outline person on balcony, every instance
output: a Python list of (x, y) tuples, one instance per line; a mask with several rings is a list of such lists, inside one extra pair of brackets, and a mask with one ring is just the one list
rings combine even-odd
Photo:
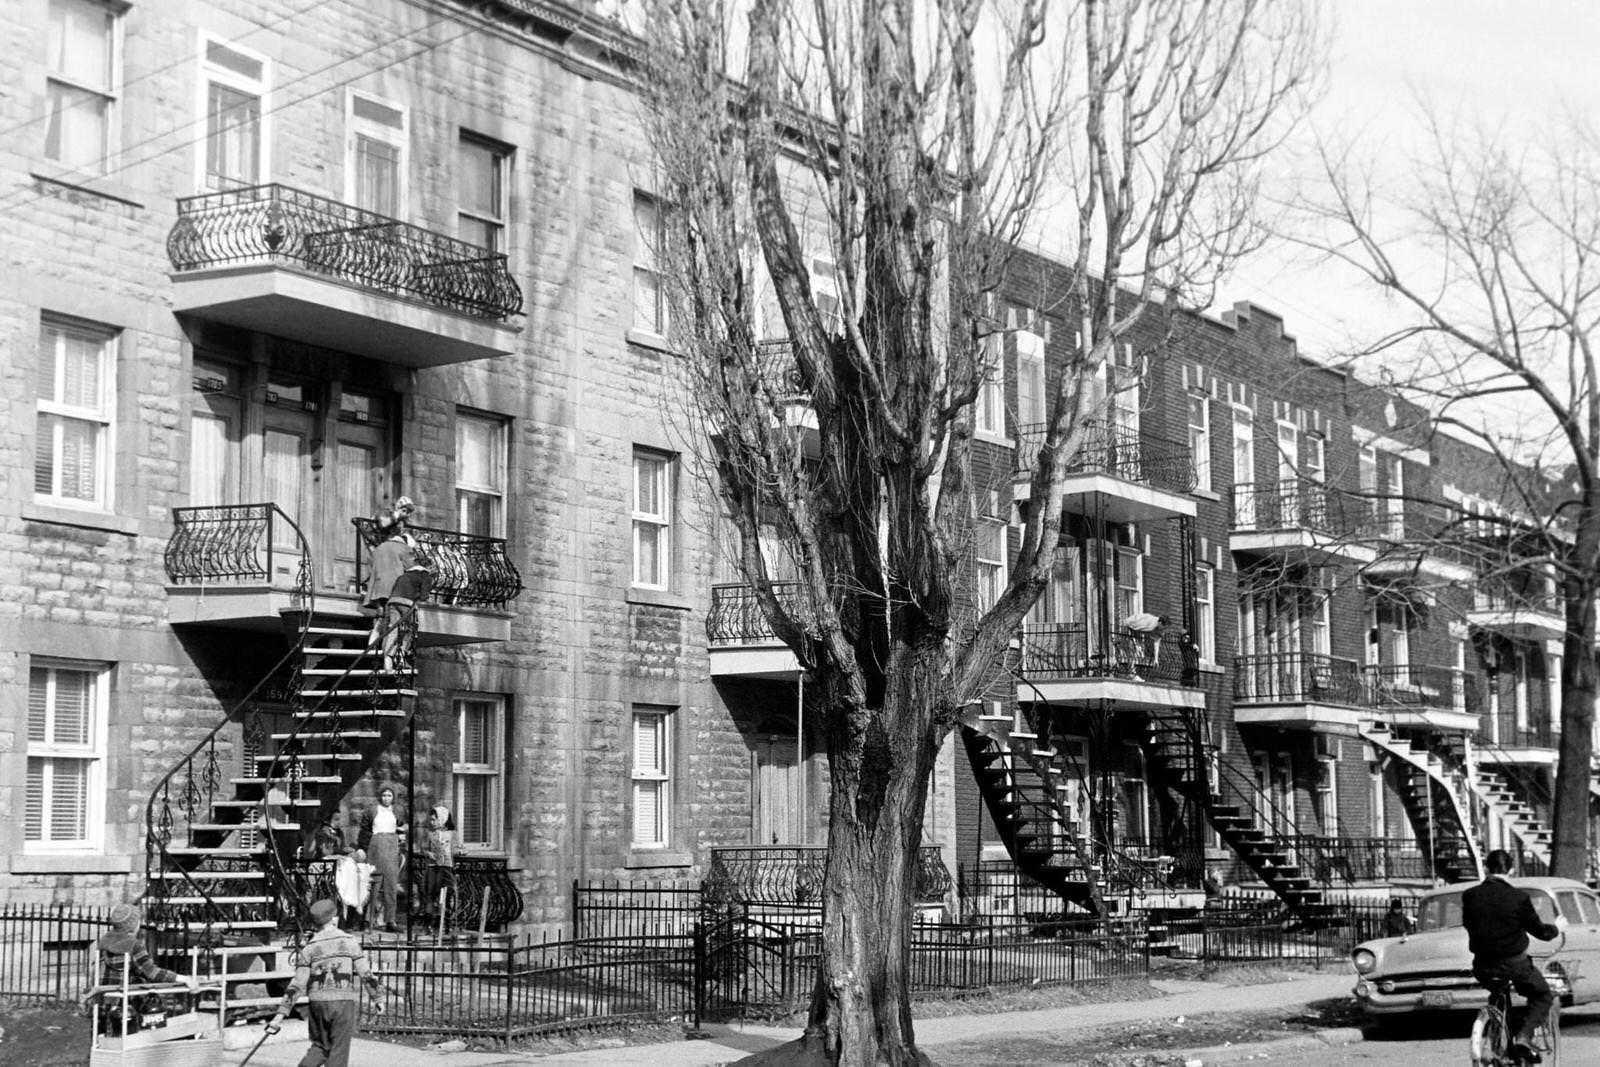
[(395, 790), (386, 786), (380, 789), (377, 803), (366, 810), (361, 820), (357, 844), (358, 852), (364, 853), (377, 879), (376, 894), (377, 902), (372, 924), (374, 929), (396, 934), (397, 900), (401, 865), (401, 838), (407, 830), (405, 814), (395, 807)]
[(368, 640), (368, 652), (382, 651), (384, 671), (391, 673), (411, 670), (417, 605), (427, 597), (431, 587), (431, 574), (418, 558), (416, 542), (405, 525), (416, 508), (410, 497), (401, 496), (389, 514), (377, 518), (376, 527), (382, 540), (373, 550), (371, 575), (362, 609), (375, 619)]

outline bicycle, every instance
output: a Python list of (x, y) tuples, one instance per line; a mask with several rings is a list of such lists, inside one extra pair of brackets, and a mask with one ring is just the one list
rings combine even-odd
[[(1511, 1013), (1512, 982), (1508, 979), (1497, 979), (1485, 985), (1489, 992), (1489, 1001), (1478, 1013), (1473, 1024), (1470, 1041), (1472, 1067), (1512, 1067), (1516, 1062), (1507, 1053), (1512, 1040)], [(1571, 991), (1570, 976), (1561, 963), (1552, 960), (1543, 973), (1556, 997), (1548, 1016), (1532, 1036), (1532, 1047), (1541, 1057), (1541, 1067), (1559, 1067), (1560, 1033), (1560, 1012), (1562, 999)]]

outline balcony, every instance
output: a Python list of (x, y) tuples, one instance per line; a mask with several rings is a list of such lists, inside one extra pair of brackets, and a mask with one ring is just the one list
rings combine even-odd
[(1234, 486), (1232, 493), (1232, 528), (1230, 546), (1233, 551), (1273, 557), (1288, 562), (1320, 565), (1337, 558), (1370, 563), (1377, 554), (1367, 541), (1373, 526), (1372, 503), (1307, 478), (1281, 481)]
[[(361, 597), (354, 591), (313, 596), (316, 562), (295, 522), (272, 503), (174, 509), (174, 530), (164, 553), (170, 621), (175, 625), (208, 625), (234, 629), (267, 630), (279, 628), (283, 612), (307, 609), (357, 614)], [(410, 526), (419, 559), (433, 575), (432, 591), (419, 618), (418, 644), (426, 646), (509, 639), (509, 615), (504, 608), (521, 590), (520, 576), (505, 552), (505, 540)], [(372, 542), (371, 519), (358, 519), (355, 533), (358, 564)]]
[(1482, 694), (1475, 677), (1461, 670), (1428, 664), (1399, 665), (1367, 665), (1362, 668), (1362, 681), (1367, 703), (1375, 710), (1375, 717), (1393, 726), (1409, 726), (1464, 733), (1477, 730), (1482, 704)]
[(1056, 703), (1080, 703), (1105, 700), (1114, 701), (1121, 710), (1204, 707), (1204, 694), (1199, 688), (1198, 651), (1178, 634), (1136, 633), (1119, 629), (1106, 634), (1076, 623), (1025, 624), (1022, 635), (1022, 674), (1016, 694), (1024, 704), (1044, 700)]
[[(712, 675), (795, 680), (801, 672), (797, 657), (774, 633), (753, 591), (743, 583), (714, 584), (706, 624)], [(774, 593), (789, 611), (799, 614), (806, 612), (801, 582), (773, 582)]]
[[(1079, 451), (1067, 463), (1063, 489), (1065, 509), (1082, 514), (1102, 515), (1107, 521), (1123, 523), (1196, 516), (1196, 503), (1190, 495), (1197, 483), (1197, 474), (1189, 447), (1160, 436), (1094, 420), (1087, 426)], [(1046, 432), (1043, 424), (1018, 426), (1013, 485), (1014, 497), (1019, 501), (1028, 499), (1031, 488), (1028, 480)]]
[(1507, 765), (1555, 766), (1560, 735), (1553, 727), (1552, 713), (1549, 708), (1528, 708), (1520, 712), (1508, 710), (1483, 715), (1476, 742), (1478, 760), (1484, 764)]
[(271, 184), (183, 198), (166, 246), (173, 269), (174, 311), (407, 367), (440, 366), (510, 354), (519, 331), (507, 321), (521, 310), (522, 296), (502, 254), (286, 186)]
[(1360, 720), (1367, 693), (1356, 661), (1317, 653), (1284, 652), (1239, 656), (1234, 659), (1234, 695), (1236, 721), (1242, 725), (1265, 725), (1353, 732)]
[(1456, 508), (1431, 502), (1398, 497), (1371, 497), (1365, 501), (1373, 509), (1365, 538), (1376, 556), (1362, 568), (1369, 577), (1408, 581), (1423, 578), (1449, 582), (1469, 582), (1477, 579), (1476, 562), (1481, 552), (1471, 535), (1470, 517)]
[(1518, 590), (1501, 583), (1487, 580), (1480, 582), (1474, 593), (1474, 604), (1465, 617), (1470, 625), (1515, 639), (1537, 641), (1562, 639), (1566, 632), (1564, 606), (1554, 593), (1540, 590)]

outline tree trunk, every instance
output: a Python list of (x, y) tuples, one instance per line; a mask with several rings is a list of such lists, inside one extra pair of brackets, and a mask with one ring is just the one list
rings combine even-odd
[(1553, 844), (1551, 874), (1585, 881), (1588, 867), (1588, 829), (1591, 800), (1591, 764), (1595, 701), (1598, 689), (1595, 653), (1596, 618), (1594, 581), (1583, 581), (1575, 598), (1567, 604), (1567, 633), (1564, 641), (1561, 685), (1561, 728), (1552, 820)]

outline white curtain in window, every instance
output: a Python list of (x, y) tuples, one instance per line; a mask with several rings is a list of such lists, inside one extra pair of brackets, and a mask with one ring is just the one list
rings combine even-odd
[(195, 412), (191, 422), (191, 464), (190, 501), (192, 505), (201, 506), (231, 503), (231, 420), (205, 412)]

